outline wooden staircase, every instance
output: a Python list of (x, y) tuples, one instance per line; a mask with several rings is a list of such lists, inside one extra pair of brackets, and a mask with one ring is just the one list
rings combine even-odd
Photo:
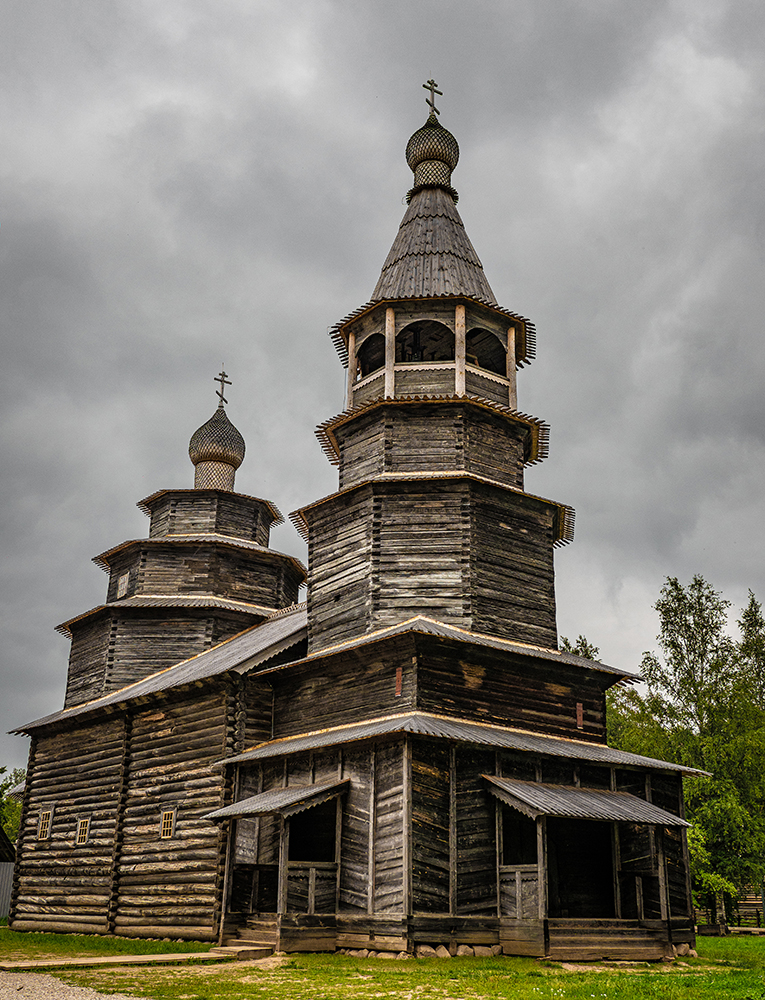
[(215, 954), (226, 954), (241, 960), (249, 960), (267, 957), (276, 951), (278, 931), (276, 915), (262, 916), (253, 915), (246, 918), (246, 923), (236, 928), (235, 932), (225, 934), (222, 945), (212, 950)]
[(600, 920), (550, 919), (548, 923), (549, 947), (548, 957), (553, 960), (566, 961), (590, 961), (602, 959), (644, 961), (657, 961), (662, 959), (671, 947), (666, 941), (666, 932), (652, 931), (640, 925), (638, 921), (607, 919)]

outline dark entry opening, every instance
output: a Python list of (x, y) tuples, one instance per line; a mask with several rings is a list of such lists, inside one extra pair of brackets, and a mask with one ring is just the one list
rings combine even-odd
[(335, 862), (337, 800), (334, 799), (294, 815), (290, 818), (289, 843), (289, 861), (304, 862)]
[(502, 808), (502, 856), (501, 865), (508, 866), (528, 865), (537, 863), (537, 834), (535, 821), (503, 803)]
[(549, 880), (549, 913), (550, 917), (575, 918), (611, 918), (615, 917), (611, 823), (550, 817), (547, 821), (547, 840)]

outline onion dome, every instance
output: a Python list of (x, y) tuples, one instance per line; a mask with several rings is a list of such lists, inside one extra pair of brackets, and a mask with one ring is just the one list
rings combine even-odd
[(459, 158), (459, 146), (454, 136), (440, 124), (435, 112), (431, 110), (425, 125), (411, 136), (406, 147), (406, 157), (408, 165), (414, 173), (414, 186), (407, 196), (407, 202), (419, 190), (425, 187), (440, 187), (447, 190), (455, 202), (458, 198), (457, 193), (451, 186), (451, 173), (457, 165)]
[(241, 434), (230, 421), (221, 401), (213, 416), (194, 433), (189, 443), (189, 456), (195, 467), (195, 488), (233, 490), (235, 473), (245, 457), (245, 443)]

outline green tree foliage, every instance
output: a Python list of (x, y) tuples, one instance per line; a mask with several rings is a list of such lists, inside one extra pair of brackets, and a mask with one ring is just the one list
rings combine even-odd
[(6, 767), (0, 767), (0, 824), (12, 843), (15, 843), (18, 833), (21, 811), (21, 803), (18, 799), (8, 797), (8, 792), (25, 779), (25, 769), (17, 768), (8, 773)]
[(591, 644), (584, 635), (580, 634), (574, 644), (565, 636), (561, 637), (560, 646), (561, 650), (567, 652), (592, 660), (598, 660), (600, 653), (599, 648)]
[(734, 895), (748, 885), (759, 884), (765, 872), (765, 687), (765, 623), (760, 606), (752, 594), (740, 621), (742, 639), (738, 644), (726, 633), (729, 603), (698, 574), (685, 586), (675, 578), (667, 578), (655, 606), (660, 620), (658, 643), (662, 654), (644, 653), (640, 669), (647, 691), (617, 686), (608, 697), (609, 742), (616, 747), (710, 772), (712, 777), (689, 777), (684, 780), (687, 817), (695, 825), (689, 838), (694, 886), (698, 898), (706, 893)]

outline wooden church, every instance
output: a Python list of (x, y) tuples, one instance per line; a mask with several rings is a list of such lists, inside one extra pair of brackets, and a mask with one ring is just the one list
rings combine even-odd
[[(148, 537), (122, 543), (95, 558), (109, 576), (105, 602), (58, 627), (72, 640), (64, 710), (19, 728), (32, 738), (9, 922), (13, 928), (208, 940), (240, 939), (282, 951), (353, 949), (412, 953), (421, 945), (493, 947), (495, 952), (565, 958), (659, 958), (694, 937), (681, 776), (690, 769), (608, 748), (604, 694), (630, 673), (558, 650), (552, 550), (573, 537), (572, 509), (524, 491), (524, 468), (547, 456), (548, 426), (518, 409), (515, 373), (534, 358), (535, 332), (530, 321), (498, 304), (457, 211), (451, 176), (460, 155), (457, 141), (438, 121), (432, 82), (429, 119), (409, 140), (405, 156), (414, 176), (408, 206), (371, 299), (333, 328), (332, 338), (348, 374), (346, 409), (317, 429), (324, 451), (339, 470), (338, 490), (291, 515), (308, 544), (308, 566), (269, 547), (269, 529), (281, 516), (271, 502), (235, 492), (234, 475), (244, 456), (244, 442), (225, 414), (223, 372), (218, 410), (191, 438), (194, 489), (163, 489), (138, 504), (150, 519)], [(307, 603), (295, 603), (307, 576)]]

